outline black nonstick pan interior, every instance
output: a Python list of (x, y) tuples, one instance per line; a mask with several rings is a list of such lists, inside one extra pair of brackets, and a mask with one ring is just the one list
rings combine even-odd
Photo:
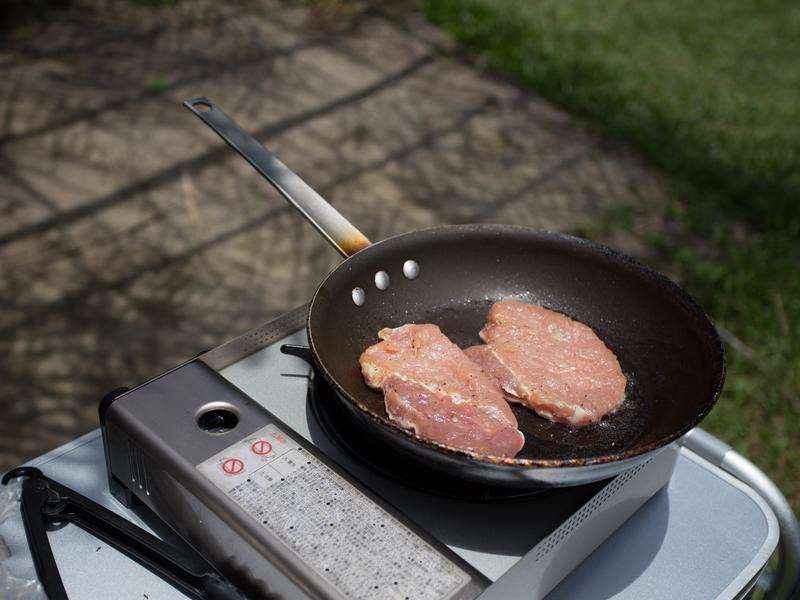
[[(606, 248), (574, 237), (506, 225), (464, 225), (414, 232), (383, 241), (359, 252), (340, 265), (319, 288), (309, 313), (309, 338), (322, 372), (346, 399), (388, 422), (381, 394), (365, 386), (357, 362), (362, 350), (377, 342), (378, 329), (410, 323), (435, 323), (461, 348), (480, 343), (478, 334), (492, 301), (511, 298), (532, 302), (563, 313), (590, 326), (617, 356), (628, 379), (626, 399), (619, 410), (596, 425), (575, 429), (549, 421), (518, 405), (513, 408), (527, 442), (516, 458), (542, 461), (543, 466), (567, 460), (572, 465), (617, 460), (642, 453), (670, 442), (696, 424), (714, 406), (724, 375), (723, 355), (717, 334), (699, 307), (670, 280)], [(408, 259), (419, 263), (419, 276), (412, 281), (404, 276), (402, 267)], [(379, 291), (373, 280), (378, 271), (386, 271), (391, 279), (388, 289)], [(365, 290), (364, 306), (357, 306), (352, 299), (352, 289), (359, 287)]]

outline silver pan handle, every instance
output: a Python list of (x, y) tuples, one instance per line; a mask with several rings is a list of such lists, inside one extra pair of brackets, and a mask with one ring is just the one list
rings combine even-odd
[(203, 97), (185, 101), (183, 104), (198, 117), (245, 159), (278, 190), (278, 192), (306, 218), (342, 256), (347, 257), (370, 245), (370, 241), (329, 203), (252, 136), (243, 130), (214, 103)]

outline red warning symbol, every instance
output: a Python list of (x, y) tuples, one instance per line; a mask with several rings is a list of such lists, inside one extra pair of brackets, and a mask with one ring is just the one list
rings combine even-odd
[(244, 462), (236, 458), (231, 458), (224, 461), (221, 466), (223, 472), (229, 475), (236, 475), (240, 473), (244, 470)]
[(251, 451), (256, 454), (263, 456), (269, 454), (272, 450), (272, 445), (267, 441), (262, 439), (255, 442), (251, 445)]

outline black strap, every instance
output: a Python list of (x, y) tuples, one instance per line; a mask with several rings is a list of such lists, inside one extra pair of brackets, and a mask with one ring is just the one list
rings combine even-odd
[(111, 511), (65, 486), (45, 476), (37, 468), (23, 467), (9, 472), (2, 479), (3, 484), (16, 477), (25, 477), (22, 486), (21, 508), (27, 539), (38, 577), (49, 600), (68, 600), (47, 535), (47, 525), (73, 523), (135, 560), (188, 596), (200, 600), (240, 600), (245, 597), (199, 555), (189, 548), (181, 549), (166, 543)]

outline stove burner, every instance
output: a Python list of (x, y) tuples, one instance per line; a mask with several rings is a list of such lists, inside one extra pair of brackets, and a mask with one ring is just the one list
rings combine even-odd
[(448, 475), (417, 462), (411, 464), (392, 447), (373, 436), (365, 435), (363, 431), (356, 428), (347, 416), (341, 401), (317, 373), (312, 376), (309, 394), (312, 413), (326, 435), (342, 450), (369, 468), (378, 470), (384, 476), (416, 489), (447, 497), (483, 501), (491, 501), (529, 497), (551, 492), (545, 489), (518, 489), (493, 486), (472, 482)]

